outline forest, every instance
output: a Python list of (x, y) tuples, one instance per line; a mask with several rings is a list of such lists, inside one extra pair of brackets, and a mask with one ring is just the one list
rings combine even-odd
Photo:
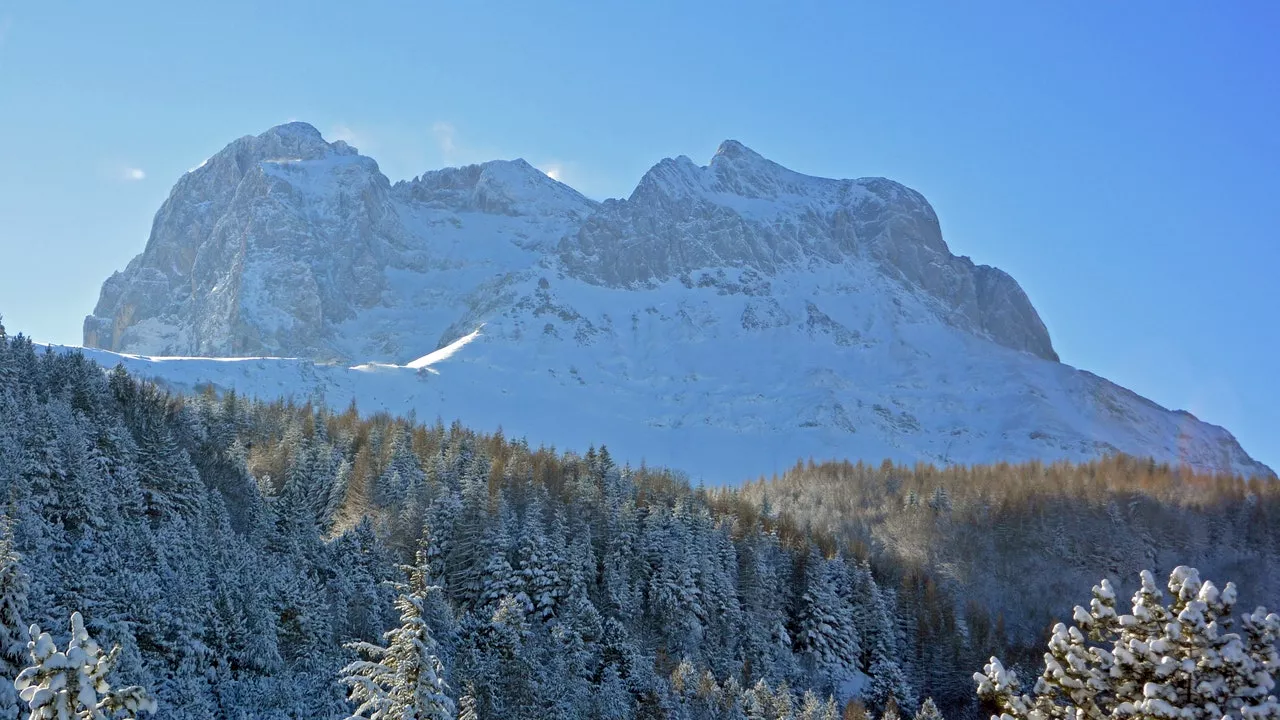
[(435, 691), (463, 718), (785, 718), (986, 716), (972, 677), (995, 655), (1033, 670), (1048, 627), (1102, 575), (1131, 582), (1140, 570), (1199, 562), (1212, 576), (1237, 580), (1249, 598), (1275, 606), (1278, 494), (1273, 484), (1207, 477), (1122, 456), (1088, 464), (949, 467), (801, 463), (784, 475), (731, 488), (695, 488), (675, 469), (617, 466), (604, 445), (579, 452), (532, 447), (525, 440), (461, 427), (216, 391), (181, 396), (70, 352), (42, 352), (0, 327), (0, 489), (5, 499), (0, 546), (0, 716), (17, 717), (19, 698), (3, 688), (29, 664), (27, 626), (40, 625), (59, 644), (86, 635), (117, 652), (110, 685), (146, 687), (164, 719), (348, 718), (356, 709), (364, 658), (411, 625), (430, 641)]

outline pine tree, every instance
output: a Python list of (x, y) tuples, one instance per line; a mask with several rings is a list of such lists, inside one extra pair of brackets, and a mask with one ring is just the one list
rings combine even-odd
[(474, 687), (469, 684), (466, 690), (459, 700), (458, 705), (459, 710), (457, 720), (479, 720), (476, 700), (474, 694)]
[(27, 611), (27, 578), (20, 566), (20, 557), (13, 546), (13, 523), (8, 514), (0, 514), (0, 717), (17, 717), (19, 706), (14, 681), (24, 666), (23, 660), (27, 645), (22, 639), (23, 617)]
[(82, 616), (77, 612), (71, 615), (71, 637), (66, 651), (59, 651), (50, 635), (34, 625), (30, 629), (29, 654), (33, 664), (22, 671), (14, 683), (30, 713), (27, 720), (105, 720), (112, 717), (137, 718), (140, 713), (155, 713), (156, 704), (141, 687), (134, 686), (113, 691), (107, 681), (120, 654), (119, 645), (107, 654), (91, 639), (85, 629)]
[(593, 716), (606, 720), (630, 720), (635, 717), (634, 701), (616, 667), (611, 664), (605, 667), (601, 674), (601, 678), (594, 694), (592, 704)]
[(343, 681), (348, 687), (350, 700), (358, 705), (353, 717), (371, 720), (454, 720), (455, 707), (443, 678), (443, 668), (436, 654), (436, 645), (426, 621), (424, 608), (429, 601), (429, 594), (440, 592), (439, 586), (429, 586), (422, 568), (409, 568), (409, 583), (398, 584), (399, 596), (395, 605), (401, 612), (401, 625), (385, 634), (388, 645), (384, 647), (362, 642), (348, 645), (371, 659), (352, 662), (342, 669)]
[(892, 698), (897, 706), (914, 707), (916, 698), (914, 689), (898, 662), (898, 646), (890, 604), (885, 592), (876, 582), (868, 566), (864, 564), (857, 570), (857, 581), (855, 585), (855, 603), (853, 611), (866, 640), (863, 646), (864, 657), (869, 661), (866, 671), (870, 678), (864, 698), (872, 708), (884, 708)]
[(519, 568), (517, 574), (522, 586), (516, 597), (525, 604), (527, 612), (544, 621), (551, 620), (566, 591), (559, 569), (564, 566), (564, 559), (552, 551), (550, 542), (543, 530), (541, 521), (536, 518), (526, 522), (526, 527), (519, 544)]
[(1106, 579), (1096, 586), (1090, 610), (1076, 606), (1071, 627), (1061, 622), (1054, 627), (1045, 658), (1045, 670), (1034, 686), (1034, 695), (1024, 694), (1017, 677), (994, 658), (976, 675), (979, 696), (996, 704), (1006, 716), (1014, 718), (1097, 718), (1121, 715), (1199, 720), (1280, 718), (1280, 703), (1272, 693), (1280, 663), (1275, 644), (1280, 640), (1280, 617), (1261, 608), (1244, 618), (1244, 637), (1232, 631), (1236, 589), (1230, 582), (1221, 592), (1213, 583), (1201, 581), (1196, 570), (1182, 565), (1172, 572), (1167, 585), (1172, 598), (1167, 605), (1150, 572), (1142, 572), (1142, 585), (1132, 598), (1132, 614), (1119, 616), (1114, 606), (1115, 593)]
[(942, 715), (931, 697), (927, 697), (922, 704), (920, 709), (915, 716), (915, 720), (944, 720)]
[(811, 689), (804, 693), (799, 711), (796, 716), (796, 720), (838, 720), (834, 700), (830, 698), (824, 702)]
[(500, 529), (493, 537), (491, 544), (491, 554), (482, 574), (480, 584), (481, 589), (476, 603), (478, 612), (482, 615), (491, 616), (505, 598), (515, 598), (519, 604), (521, 613), (528, 614), (532, 609), (532, 604), (522, 590), (522, 581), (508, 559), (509, 551), (509, 537)]
[(798, 650), (806, 656), (806, 664), (814, 675), (827, 679), (841, 676), (855, 664), (860, 653), (859, 643), (850, 608), (840, 593), (841, 581), (839, 575), (844, 568), (843, 561), (823, 559), (814, 548), (810, 553), (805, 569), (805, 588), (800, 603), (800, 614), (796, 624), (795, 644)]

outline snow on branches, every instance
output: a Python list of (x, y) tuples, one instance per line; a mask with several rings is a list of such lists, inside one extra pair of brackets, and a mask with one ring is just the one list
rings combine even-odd
[(30, 627), (28, 649), (33, 664), (22, 671), (15, 681), (15, 686), (30, 712), (27, 720), (104, 720), (121, 717), (133, 719), (143, 712), (154, 713), (157, 705), (141, 687), (133, 686), (113, 691), (106, 679), (112, 670), (120, 651), (118, 646), (107, 654), (88, 636), (81, 613), (71, 615), (71, 637), (66, 651), (59, 651), (51, 636), (35, 625)]
[(1237, 589), (1230, 583), (1220, 590), (1213, 583), (1201, 580), (1196, 569), (1181, 565), (1172, 572), (1167, 583), (1169, 601), (1149, 571), (1141, 573), (1141, 586), (1133, 596), (1131, 614), (1120, 615), (1115, 608), (1116, 592), (1106, 579), (1094, 588), (1090, 608), (1075, 607), (1072, 625), (1056, 624), (1045, 655), (1045, 669), (1030, 695), (1023, 692), (1017, 677), (993, 657), (982, 673), (975, 674), (979, 695), (1001, 708), (1000, 720), (1091, 720), (1095, 718), (1166, 718), (1182, 720), (1258, 720), (1280, 718), (1280, 706), (1275, 695), (1275, 675), (1280, 668), (1277, 641), (1280, 636), (1280, 617), (1261, 608), (1242, 616), (1237, 632), (1233, 615)]

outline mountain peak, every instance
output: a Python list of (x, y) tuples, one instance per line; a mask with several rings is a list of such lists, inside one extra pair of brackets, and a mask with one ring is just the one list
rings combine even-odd
[(755, 160), (765, 160), (765, 158), (739, 141), (732, 139), (727, 139), (719, 145), (713, 159), (713, 163), (716, 158)]
[(410, 181), (396, 183), (396, 191), (416, 202), (439, 209), (459, 210), (476, 210), (487, 213), (520, 216), (584, 216), (595, 209), (596, 204), (568, 186), (549, 176), (523, 159), (497, 160), (460, 167), (444, 168), (426, 172)]
[[(439, 410), (528, 407), (600, 408), (600, 392), (608, 392), (608, 416), (569, 412), (592, 425), (632, 417), (617, 433), (649, 432), (658, 444), (705, 427), (698, 439), (738, 438), (729, 455), (762, 447), (778, 436), (806, 438), (799, 454), (969, 462), (1020, 458), (1082, 459), (1117, 450), (1216, 469), (1269, 475), (1229, 435), (1060, 364), (1035, 308), (1012, 276), (949, 252), (937, 216), (921, 194), (888, 180), (819, 178), (792, 171), (729, 139), (706, 166), (681, 155), (655, 164), (628, 199), (594, 203), (520, 159), (436, 170), (392, 187), (371, 160), (341, 142), (328, 143), (311, 124), (289, 123), (235, 141), (179, 182), (158, 212), (144, 253), (107, 280), (83, 331), (86, 345), (144, 355), (281, 356), (397, 363), (486, 327), (453, 369), (464, 377), (399, 394)], [(257, 388), (278, 392), (268, 373)], [(228, 363), (203, 363), (221, 373)], [(207, 381), (228, 388), (221, 375)]]
[(291, 121), (271, 128), (258, 136), (262, 138), (273, 137), (283, 139), (291, 139), (313, 141), (325, 141), (319, 130), (309, 123), (298, 121)]

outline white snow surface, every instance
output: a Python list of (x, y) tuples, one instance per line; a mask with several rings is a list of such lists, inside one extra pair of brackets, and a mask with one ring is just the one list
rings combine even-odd
[[(1057, 362), (1047, 332), (1016, 282), (1001, 271), (949, 254), (932, 210), (920, 194), (884, 179), (826, 180), (788, 171), (730, 140), (704, 168), (683, 157), (663, 161), (646, 174), (629, 200), (595, 203), (518, 159), (438, 171), (392, 186), (369, 159), (343, 143), (325, 143), (314, 129), (297, 122), (235, 143), (181, 179), (159, 214), (145, 252), (106, 282), (96, 313), (86, 320), (86, 344), (124, 352), (85, 349), (93, 358), (186, 391), (204, 383), (265, 398), (317, 399), (339, 409), (353, 400), (366, 412), (416, 413), (565, 449), (605, 444), (619, 461), (667, 465), (708, 483), (735, 482), (788, 468), (800, 458), (955, 463), (1094, 458), (1115, 451), (1245, 475), (1275, 475), (1247, 454), (1226, 430), (1165, 408), (1090, 373)], [(277, 354), (295, 358), (189, 357)]]
[[(663, 465), (686, 471), (694, 482), (729, 483), (784, 470), (801, 458), (960, 463), (1094, 458), (1115, 451), (1247, 475), (1271, 475), (1271, 470), (1249, 458), (1226, 430), (1169, 410), (1088, 372), (998, 345), (937, 321), (919, 298), (865, 266), (797, 272), (776, 279), (768, 297), (747, 297), (669, 281), (651, 289), (615, 290), (549, 274), (510, 282), (503, 289), (527, 300), (488, 315), (459, 339), (408, 364), (327, 364), (288, 358), (151, 358), (90, 349), (83, 351), (108, 367), (122, 362), (129, 371), (185, 391), (207, 384), (265, 398), (289, 396), (342, 408), (354, 399), (364, 412), (415, 413), (420, 420), (457, 420), (479, 430), (503, 429), (507, 436), (576, 451), (604, 443), (619, 461)], [(751, 311), (763, 321), (748, 328), (742, 318)]]

